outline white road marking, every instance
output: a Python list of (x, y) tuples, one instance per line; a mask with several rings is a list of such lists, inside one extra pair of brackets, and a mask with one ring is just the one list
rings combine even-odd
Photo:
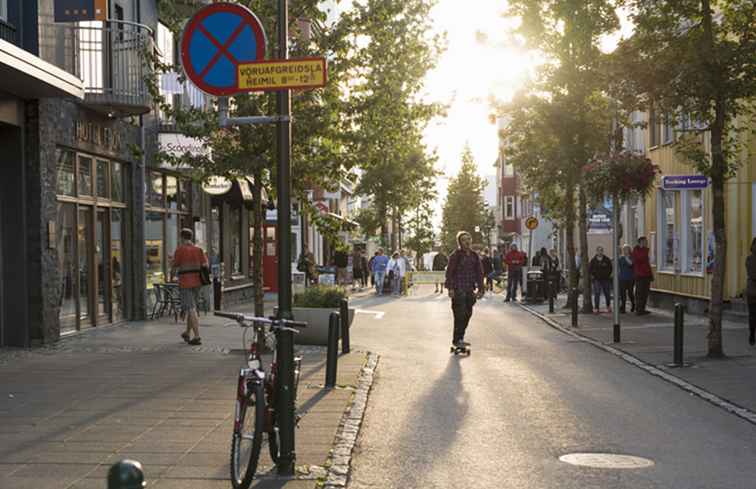
[(370, 314), (375, 315), (375, 319), (379, 319), (378, 320), (382, 319), (385, 314), (385, 312), (381, 311), (367, 310), (357, 309), (356, 308), (355, 313), (366, 314)]

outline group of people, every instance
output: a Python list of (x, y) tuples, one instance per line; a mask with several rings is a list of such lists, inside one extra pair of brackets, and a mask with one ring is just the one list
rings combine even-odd
[[(627, 313), (626, 305), (629, 299), (630, 305), (630, 312), (635, 312), (636, 316), (650, 314), (646, 307), (651, 282), (654, 280), (649, 257), (649, 250), (646, 237), (639, 237), (636, 247), (632, 248), (626, 243), (622, 248), (622, 253), (618, 259), (619, 271), (619, 313)], [(600, 300), (603, 292), (607, 312), (611, 312), (613, 265), (611, 259), (604, 254), (603, 246), (596, 247), (596, 253), (589, 263), (588, 270), (593, 286), (593, 313), (600, 314)]]
[(410, 258), (406, 256), (403, 250), (395, 251), (390, 257), (384, 254), (383, 248), (379, 248), (367, 263), (367, 270), (370, 275), (373, 286), (374, 285), (377, 295), (384, 295), (386, 286), (388, 284), (392, 295), (398, 296), (402, 294), (404, 285), (404, 278), (408, 272), (413, 270), (412, 262)]

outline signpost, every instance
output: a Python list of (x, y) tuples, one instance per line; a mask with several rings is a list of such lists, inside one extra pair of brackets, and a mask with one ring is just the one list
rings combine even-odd
[[(277, 206), (278, 284), (278, 313), (280, 318), (292, 319), (291, 302), (291, 177), (290, 172), (291, 134), (291, 107), (290, 90), (323, 87), (327, 79), (325, 59), (319, 58), (288, 60), (288, 0), (278, 0), (277, 33), (278, 59), (265, 61), (266, 37), (260, 20), (247, 8), (234, 3), (213, 3), (202, 8), (191, 18), (184, 31), (181, 41), (181, 59), (188, 78), (199, 88), (209, 94), (219, 96), (219, 122), (222, 127), (242, 125), (275, 123), (277, 136)], [(293, 358), (293, 334), (288, 332), (279, 333), (277, 347), (279, 381), (277, 385), (280, 441), (280, 454), (277, 466), (280, 475), (293, 475), (295, 466), (294, 409), (293, 384), (294, 379)], [(228, 95), (261, 90), (276, 90), (277, 116), (228, 117)]]

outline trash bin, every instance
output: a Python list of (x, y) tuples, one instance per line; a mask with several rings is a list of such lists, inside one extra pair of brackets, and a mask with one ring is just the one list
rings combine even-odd
[(526, 300), (529, 302), (542, 302), (546, 297), (545, 289), (546, 291), (546, 284), (542, 270), (528, 270), (526, 277)]

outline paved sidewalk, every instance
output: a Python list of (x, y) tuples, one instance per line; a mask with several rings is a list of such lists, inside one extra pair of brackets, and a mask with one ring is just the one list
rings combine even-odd
[(756, 348), (748, 346), (748, 329), (747, 324), (727, 320), (723, 321), (723, 344), (727, 358), (716, 360), (707, 357), (708, 317), (686, 314), (684, 324), (684, 362), (691, 364), (684, 368), (670, 368), (673, 358), (674, 316), (673, 311), (654, 308), (649, 308), (652, 314), (644, 316), (637, 316), (631, 313), (620, 315), (621, 343), (613, 343), (613, 314), (604, 312), (597, 314), (578, 314), (578, 328), (571, 328), (571, 310), (562, 308), (567, 299), (561, 296), (555, 305), (555, 314), (548, 314), (548, 303), (525, 305), (573, 332), (613, 347), (734, 404), (756, 413)]
[[(178, 337), (181, 327), (169, 319), (108, 327), (64, 339), (53, 346), (29, 350), (0, 349), (0, 487), (4, 489), (104, 489), (109, 466), (124, 457), (141, 461), (149, 487), (161, 489), (209, 489), (230, 487), (228, 463), (237, 373), (243, 359), (240, 327), (226, 326), (221, 318), (202, 315), (201, 324), (202, 346), (188, 346)], [(292, 479), (276, 478), (268, 453), (261, 455), (260, 479), (251, 486), (257, 488), (316, 488), (340, 479), (333, 467), (348, 468), (349, 458), (372, 379), (375, 356), (360, 352), (339, 356), (337, 389), (324, 389), (326, 353), (325, 348), (296, 346), (304, 355), (297, 407), (304, 415), (296, 432), (297, 476)]]

